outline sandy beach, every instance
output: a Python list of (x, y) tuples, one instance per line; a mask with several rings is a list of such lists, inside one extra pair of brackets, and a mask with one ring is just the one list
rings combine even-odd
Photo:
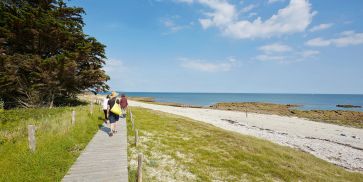
[(268, 140), (275, 143), (299, 149), (312, 154), (317, 157), (348, 169), (363, 172), (363, 129), (347, 127), (330, 124), (311, 121), (300, 118), (264, 114), (250, 113), (246, 116), (246, 113), (234, 111), (227, 111), (210, 109), (192, 108), (185, 108), (150, 104), (134, 101), (129, 101), (130, 106), (141, 107), (183, 116), (199, 121), (205, 122), (224, 129)]

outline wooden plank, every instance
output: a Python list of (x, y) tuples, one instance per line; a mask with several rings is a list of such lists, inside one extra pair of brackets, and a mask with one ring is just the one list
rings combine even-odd
[[(64, 177), (62, 181), (66, 182), (73, 181), (110, 181), (108, 182), (117, 181), (128, 181), (127, 147), (126, 122), (124, 118), (120, 118), (120, 120), (116, 124), (116, 128), (118, 132), (111, 137), (109, 137), (107, 133), (101, 130), (98, 131), (82, 153)], [(107, 127), (105, 124), (103, 127)]]

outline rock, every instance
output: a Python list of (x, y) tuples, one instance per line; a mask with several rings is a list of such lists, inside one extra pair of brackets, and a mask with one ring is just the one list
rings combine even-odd
[(336, 107), (347, 108), (360, 108), (363, 106), (351, 105), (347, 104), (347, 105), (342, 104), (340, 105), (336, 105)]

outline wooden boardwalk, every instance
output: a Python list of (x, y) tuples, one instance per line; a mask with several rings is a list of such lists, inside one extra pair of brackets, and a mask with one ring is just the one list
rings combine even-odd
[(108, 135), (109, 128), (104, 125), (96, 134), (76, 161), (68, 172), (64, 177), (62, 181), (67, 182), (81, 182), (85, 181), (89, 182), (94, 181), (104, 181), (111, 182), (115, 181), (124, 182), (128, 181), (127, 158), (127, 134), (126, 123), (125, 119), (120, 118), (117, 124), (116, 128), (118, 132), (114, 136), (110, 137)]

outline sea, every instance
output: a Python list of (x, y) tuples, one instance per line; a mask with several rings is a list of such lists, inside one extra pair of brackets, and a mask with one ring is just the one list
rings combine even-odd
[(294, 94), (288, 94), (266, 93), (177, 93), (155, 92), (119, 92), (127, 95), (125, 96), (151, 97), (155, 99), (155, 101), (162, 102), (171, 102), (199, 106), (209, 106), (215, 104), (219, 102), (262, 102), (280, 104), (292, 104), (301, 105), (295, 109), (308, 110), (341, 110), (362, 111), (363, 113), (363, 108), (347, 108), (335, 107), (339, 104), (361, 106), (363, 107), (363, 94)]

